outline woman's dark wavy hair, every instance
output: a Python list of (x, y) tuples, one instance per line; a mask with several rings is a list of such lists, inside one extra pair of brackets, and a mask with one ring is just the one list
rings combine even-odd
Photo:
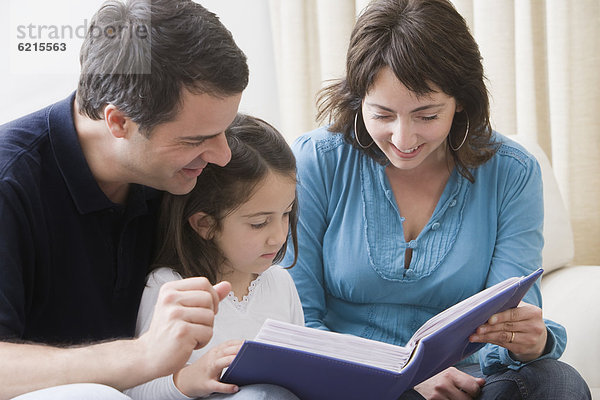
[(181, 95), (184, 88), (195, 94), (207, 93), (216, 96), (227, 96), (240, 93), (247, 87), (249, 74), (246, 57), (236, 44), (230, 32), (223, 26), (218, 17), (196, 2), (189, 0), (129, 0), (126, 4), (117, 0), (107, 0), (93, 17), (80, 51), (81, 72), (77, 92), (77, 101), (81, 114), (95, 120), (102, 119), (104, 107), (109, 103), (113, 104), (139, 126), (143, 135), (150, 136), (154, 126), (174, 119), (181, 106)]
[[(158, 251), (151, 269), (167, 266), (175, 270), (183, 277), (204, 276), (215, 284), (218, 278), (218, 269), (226, 260), (213, 239), (203, 239), (188, 223), (189, 217), (198, 212), (204, 212), (214, 220), (212, 232), (220, 232), (224, 218), (248, 200), (253, 195), (258, 184), (271, 172), (297, 179), (295, 158), (289, 146), (281, 134), (271, 125), (260, 119), (239, 113), (232, 124), (225, 132), (232, 155), (231, 161), (223, 167), (213, 164), (207, 165), (197, 180), (197, 184), (191, 192), (185, 195), (164, 194), (159, 220), (158, 239)], [(286, 253), (287, 240), (291, 238), (294, 248), (294, 260), (290, 268), (296, 263), (298, 253), (297, 246), (297, 201), (294, 201), (289, 218), (289, 233), (288, 238), (277, 254), (273, 262), (280, 262)], [(206, 235), (211, 238), (215, 235)]]
[(365, 149), (357, 144), (354, 131), (355, 117), (358, 113), (356, 132), (361, 143), (370, 143), (371, 139), (360, 115), (362, 100), (371, 88), (378, 72), (384, 67), (389, 67), (403, 84), (418, 96), (426, 95), (432, 92), (430, 83), (437, 85), (444, 93), (455, 98), (456, 102), (463, 107), (463, 111), (456, 114), (447, 140), (455, 149), (462, 143), (469, 120), (469, 133), (465, 143), (457, 152), (449, 148), (459, 172), (469, 180), (475, 181), (468, 168), (475, 168), (490, 159), (496, 153), (497, 145), (493, 140), (489, 116), (489, 103), (481, 57), (478, 46), (471, 34), (465, 21), (448, 0), (373, 0), (359, 17), (352, 32), (347, 57), (345, 78), (334, 82), (320, 91), (317, 98), (318, 108), (317, 120), (331, 122), (330, 131), (343, 133), (346, 141), (383, 165), (389, 161), (376, 145)]

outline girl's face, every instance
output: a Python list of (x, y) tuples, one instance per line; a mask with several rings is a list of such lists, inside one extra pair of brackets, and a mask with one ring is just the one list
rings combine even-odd
[(258, 184), (252, 197), (238, 208), (223, 219), (221, 231), (215, 233), (214, 240), (227, 260), (227, 264), (222, 271), (226, 273), (232, 268), (234, 272), (254, 274), (262, 273), (271, 266), (274, 258), (280, 250), (287, 238), (289, 230), (289, 216), (296, 198), (296, 181), (289, 176), (271, 172)]
[(434, 91), (425, 96), (418, 97), (400, 82), (389, 67), (384, 67), (377, 74), (371, 88), (364, 98), (362, 105), (362, 111), (365, 127), (374, 141), (389, 159), (392, 166), (400, 170), (414, 170), (436, 166), (441, 162), (446, 163), (447, 151), (446, 139), (449, 133), (455, 112), (461, 111), (454, 98), (443, 93), (437, 86), (429, 84)]

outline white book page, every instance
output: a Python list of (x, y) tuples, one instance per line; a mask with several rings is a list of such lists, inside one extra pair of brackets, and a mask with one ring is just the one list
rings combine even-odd
[(436, 315), (424, 323), (415, 333), (405, 347), (413, 348), (419, 340), (440, 329), (483, 302), (483, 301), (504, 290), (523, 278), (521, 277), (512, 277), (486, 289), (460, 302)]
[(318, 354), (358, 363), (365, 364), (397, 372), (401, 369), (410, 355), (410, 351), (403, 347), (346, 334), (342, 334), (299, 326), (275, 320), (267, 319), (256, 337), (255, 341)]

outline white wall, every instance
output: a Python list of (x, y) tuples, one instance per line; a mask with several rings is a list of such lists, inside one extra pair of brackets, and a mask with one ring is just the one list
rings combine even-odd
[[(0, 124), (36, 110), (67, 96), (76, 88), (79, 71), (78, 56), (84, 28), (103, 1), (99, 0), (8, 0), (8, 13), (5, 3), (0, 18), (0, 52), (2, 60), (0, 66)], [(268, 4), (268, 0), (199, 0), (198, 2), (217, 14), (232, 33), (239, 46), (247, 54), (250, 71), (250, 83), (243, 96), (240, 111), (258, 116), (278, 126), (280, 122)], [(18, 44), (39, 42), (39, 32), (46, 39), (52, 32), (60, 37), (51, 41), (66, 44), (66, 51), (36, 52), (18, 51)]]
[(196, 0), (201, 4), (218, 15), (223, 23), (232, 33), (237, 44), (247, 54), (250, 73), (249, 85), (243, 96), (239, 111), (251, 114), (264, 119), (279, 128), (280, 124), (280, 116), (274, 54), (268, 0)]

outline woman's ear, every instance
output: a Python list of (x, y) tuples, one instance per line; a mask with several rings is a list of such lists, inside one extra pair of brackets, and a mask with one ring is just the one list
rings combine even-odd
[(203, 239), (208, 240), (212, 239), (213, 236), (214, 218), (203, 212), (197, 212), (188, 218), (188, 222), (194, 231), (196, 231)]

